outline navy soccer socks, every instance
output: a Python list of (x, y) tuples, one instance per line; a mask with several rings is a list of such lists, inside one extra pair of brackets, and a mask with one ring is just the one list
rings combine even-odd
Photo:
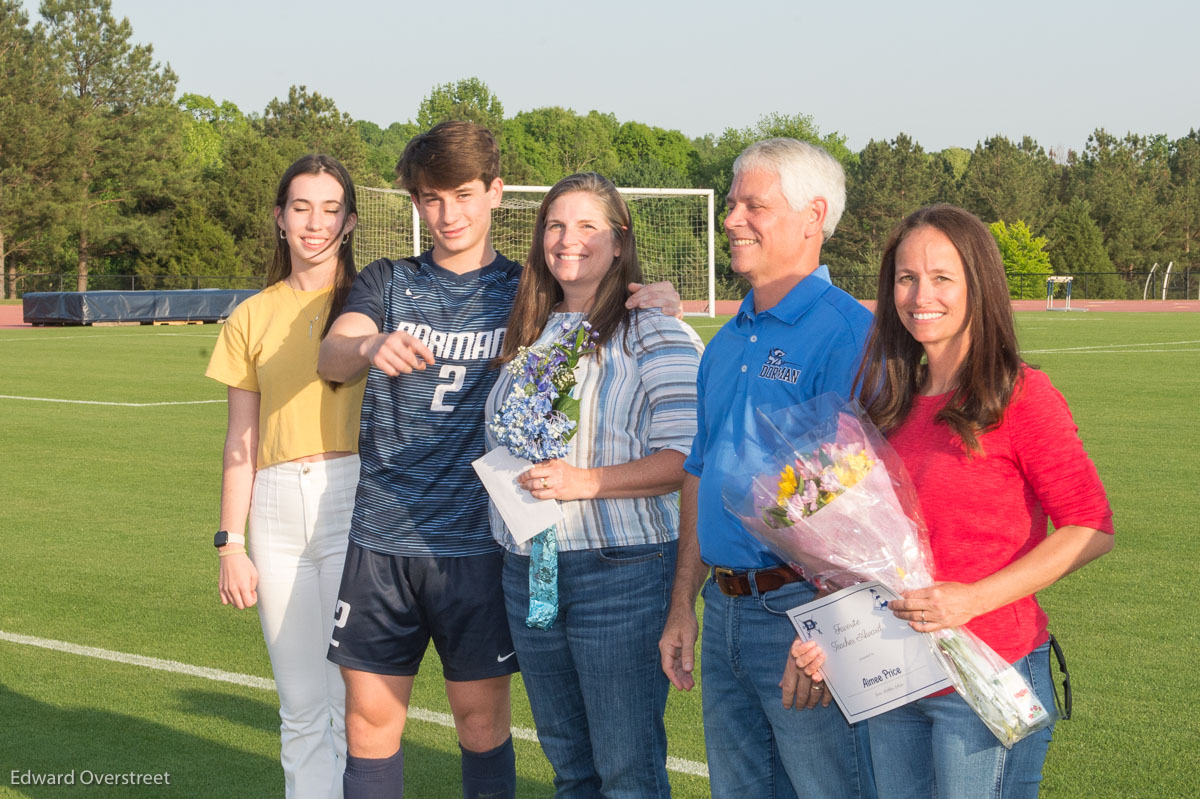
[[(461, 763), (462, 771), (463, 795), (464, 799), (514, 799), (516, 782), (515, 767), (515, 755), (511, 735), (504, 743), (492, 750), (485, 752), (473, 752), (460, 747), (462, 755)], [(345, 799), (353, 799), (348, 794)]]
[(403, 746), (395, 754), (386, 758), (363, 758), (347, 755), (343, 781), (344, 799), (400, 799), (404, 795), (403, 764)]

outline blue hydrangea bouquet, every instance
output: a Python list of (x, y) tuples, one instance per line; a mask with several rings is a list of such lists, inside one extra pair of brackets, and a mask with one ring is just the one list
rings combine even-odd
[[(563, 321), (559, 336), (549, 344), (521, 348), (506, 368), (513, 377), (512, 388), (489, 424), (490, 430), (512, 455), (536, 463), (565, 456), (578, 426), (580, 407), (578, 397), (571, 394), (577, 383), (574, 371), (581, 357), (596, 350), (596, 334), (586, 320), (575, 326)], [(547, 630), (557, 618), (557, 540), (553, 525), (531, 539), (530, 590), (530, 606), (526, 625)]]

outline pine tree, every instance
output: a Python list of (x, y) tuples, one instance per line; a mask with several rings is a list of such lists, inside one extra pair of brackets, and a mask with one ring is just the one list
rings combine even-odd
[(155, 237), (154, 222), (167, 194), (181, 193), (177, 186), (173, 193), (169, 185), (180, 176), (170, 168), (179, 161), (181, 130), (173, 100), (176, 77), (169, 67), (154, 63), (150, 45), (131, 45), (132, 27), (126, 18), (118, 21), (112, 16), (110, 0), (43, 0), (40, 9), (54, 51), (66, 71), (66, 125), (71, 134), (66, 156), (61, 161), (66, 174), (60, 182), (69, 208), (69, 227), (77, 239), (77, 290), (86, 291), (92, 262), (97, 256), (131, 252), (140, 240)]
[(1055, 211), (1053, 205), (1058, 168), (1041, 147), (1027, 136), (1017, 145), (1003, 137), (994, 137), (975, 147), (962, 178), (962, 204), (987, 223), (1012, 218), (1025, 220), (1032, 232), (1041, 232)]
[(4, 297), (16, 297), (15, 256), (28, 252), (37, 238), (47, 236), (58, 219), (61, 209), (55, 192), (59, 160), (66, 148), (68, 131), (63, 116), (62, 73), (50, 50), (42, 26), (31, 27), (19, 0), (0, 0), (0, 269), (4, 276)]
[(857, 265), (864, 274), (877, 275), (883, 250), (890, 232), (900, 220), (912, 212), (939, 199), (942, 185), (950, 177), (944, 174), (943, 162), (930, 156), (909, 136), (900, 132), (892, 142), (870, 141), (849, 169), (847, 177), (847, 209), (836, 235), (828, 244), (830, 256), (846, 263), (837, 263), (839, 270)]
[(1092, 216), (1103, 233), (1106, 250), (1116, 269), (1129, 274), (1148, 268), (1154, 260), (1169, 260), (1171, 252), (1162, 253), (1161, 249), (1169, 244), (1166, 235), (1170, 225), (1168, 202), (1170, 174), (1168, 164), (1169, 142), (1162, 136), (1143, 137), (1131, 133), (1120, 139), (1099, 128), (1090, 136), (1086, 147), (1071, 175), (1075, 195), (1089, 200)]
[(305, 86), (291, 86), (286, 100), (272, 99), (258, 125), (260, 131), (289, 162), (309, 153), (322, 153), (331, 155), (339, 160), (354, 177), (365, 173), (367, 165), (366, 147), (349, 115), (339, 112), (333, 100), (315, 92), (309, 92)]
[(1048, 252), (1054, 273), (1062, 275), (1084, 275), (1083, 280), (1076, 280), (1074, 288), (1078, 295), (1094, 298), (1122, 298), (1126, 296), (1126, 284), (1118, 278), (1104, 245), (1102, 233), (1091, 216), (1091, 205), (1085, 200), (1075, 197), (1061, 210), (1050, 226)]
[(1192, 130), (1187, 135), (1173, 142), (1169, 161), (1171, 174), (1170, 201), (1172, 225), (1172, 239), (1176, 253), (1177, 267), (1194, 268), (1200, 265), (1200, 131)]

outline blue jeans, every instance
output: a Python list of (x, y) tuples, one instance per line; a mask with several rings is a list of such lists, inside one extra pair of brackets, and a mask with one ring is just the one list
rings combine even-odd
[[(1042, 768), (1053, 729), (1039, 730), (1006, 750), (957, 693), (921, 699), (868, 720), (871, 748), (879, 794), (889, 799), (909, 797), (938, 797), (942, 799), (1015, 799), (1038, 796)], [(1044, 707), (1054, 709), (1054, 693), (1050, 671), (1048, 642), (1013, 664), (1028, 681)]]
[(556, 797), (670, 797), (666, 766), (666, 733), (663, 719), (669, 684), (661, 669), (658, 643), (665, 621), (675, 569), (677, 542), (668, 543), (558, 552), (559, 607), (557, 619), (549, 630), (527, 628), (529, 558), (509, 553), (505, 555), (503, 586), (510, 629), (542, 748), (555, 771)]
[(728, 598), (711, 579), (703, 586), (704, 614), (702, 645), (702, 702), (707, 755), (712, 795), (717, 799), (730, 797), (764, 799), (875, 799), (865, 724), (849, 725), (835, 704), (803, 710), (783, 709), (779, 683), (796, 633), (785, 612), (814, 598), (815, 590), (809, 582), (795, 582), (765, 594)]

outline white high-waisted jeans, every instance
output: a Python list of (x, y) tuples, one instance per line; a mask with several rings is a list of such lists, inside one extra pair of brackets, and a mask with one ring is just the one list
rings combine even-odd
[(338, 667), (325, 660), (346, 550), (359, 470), (359, 457), (349, 456), (319, 462), (278, 464), (256, 472), (247, 541), (248, 554), (259, 572), (258, 609), (280, 701), (281, 755), (287, 799), (341, 799), (346, 749), (344, 714), (344, 686)]

